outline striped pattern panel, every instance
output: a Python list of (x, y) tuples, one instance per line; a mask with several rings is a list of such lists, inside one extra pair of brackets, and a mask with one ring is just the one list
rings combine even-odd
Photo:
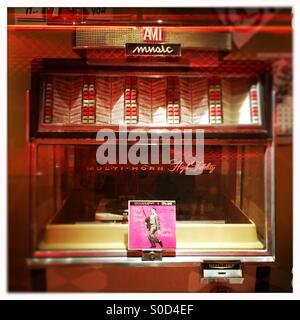
[(208, 104), (208, 93), (207, 89), (208, 83), (207, 79), (196, 79), (196, 78), (191, 80), (191, 93), (192, 115), (192, 123), (196, 125), (201, 124), (207, 124), (209, 123)]
[(152, 120), (153, 124), (162, 125), (166, 124), (167, 123), (166, 114), (166, 79), (154, 79), (152, 85)]
[(192, 96), (191, 92), (192, 88), (192, 81), (189, 79), (181, 79), (179, 80), (180, 92), (180, 96), (181, 116), (181, 124), (185, 125), (189, 125), (192, 124), (192, 105), (193, 107), (192, 100)]
[(154, 79), (140, 78), (139, 80), (138, 78), (139, 98), (139, 124), (150, 124), (152, 120), (152, 100), (153, 92), (152, 90)]
[(168, 124), (179, 124), (180, 122), (180, 116), (181, 112), (180, 111), (180, 95), (179, 78), (169, 77), (167, 79), (167, 118)]
[(234, 107), (232, 104), (231, 80), (229, 79), (222, 79), (222, 93), (223, 113), (223, 118), (224, 124), (233, 124), (234, 114), (239, 111), (237, 110), (236, 109), (236, 104)]
[(223, 112), (224, 124), (232, 125), (237, 124), (251, 124), (250, 112), (249, 105), (250, 104), (249, 97), (250, 84), (248, 79), (239, 78), (241, 79), (222, 79), (222, 92)]
[(103, 124), (110, 124), (111, 120), (111, 90), (112, 82), (111, 78), (103, 78), (98, 77), (96, 80), (96, 123), (100, 125)]
[(124, 79), (122, 78), (111, 78), (111, 124), (124, 124)]
[(70, 95), (70, 85), (69, 78), (67, 77), (53, 77), (53, 123), (56, 124), (68, 124), (69, 122), (69, 115)]
[(81, 118), (82, 98), (82, 86), (83, 82), (82, 79), (77, 77), (78, 78), (69, 79), (70, 95), (70, 124), (80, 124), (81, 122)]

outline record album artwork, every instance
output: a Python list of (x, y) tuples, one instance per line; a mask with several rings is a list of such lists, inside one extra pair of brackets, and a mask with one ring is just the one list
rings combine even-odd
[(129, 224), (128, 247), (129, 250), (156, 249), (176, 249), (176, 205), (175, 201), (161, 201), (156, 200), (150, 201), (139, 200), (139, 201), (133, 200), (129, 202)]

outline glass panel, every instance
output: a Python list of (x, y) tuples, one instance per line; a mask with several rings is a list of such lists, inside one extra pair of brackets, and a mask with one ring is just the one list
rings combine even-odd
[(36, 219), (39, 237), (42, 241), (46, 225), (103, 224), (105, 222), (126, 223), (128, 200), (176, 200), (177, 222), (180, 223), (228, 225), (255, 225), (258, 238), (265, 242), (265, 181), (264, 162), (266, 147), (262, 145), (226, 145), (222, 146), (205, 145), (204, 171), (201, 175), (191, 176), (185, 175), (183, 168), (177, 165), (99, 165), (96, 161), (97, 145), (39, 145), (37, 151), (36, 190)]

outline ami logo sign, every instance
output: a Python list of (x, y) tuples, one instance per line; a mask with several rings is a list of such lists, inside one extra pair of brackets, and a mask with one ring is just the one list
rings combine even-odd
[(164, 40), (164, 32), (162, 28), (160, 27), (143, 27), (143, 41), (146, 42), (163, 42)]

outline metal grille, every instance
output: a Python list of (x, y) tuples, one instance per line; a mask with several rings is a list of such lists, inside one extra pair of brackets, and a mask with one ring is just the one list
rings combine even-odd
[[(126, 43), (143, 43), (143, 29), (140, 27), (99, 27), (97, 28), (77, 28), (75, 35), (75, 48), (99, 48), (107, 46), (125, 46)], [(195, 31), (176, 30), (176, 28), (165, 28), (165, 37), (164, 41), (167, 43), (174, 43), (181, 44), (182, 47), (186, 47), (203, 48), (207, 50), (207, 48), (214, 50), (231, 50), (232, 46), (232, 37), (230, 32), (217, 32), (211, 33)]]
[(75, 47), (89, 47), (93, 48), (101, 46), (122, 46), (126, 43), (137, 42), (141, 41), (141, 35), (132, 28), (128, 28), (124, 27), (125, 28), (113, 28), (109, 30), (105, 28), (97, 29), (76, 29), (76, 38)]

